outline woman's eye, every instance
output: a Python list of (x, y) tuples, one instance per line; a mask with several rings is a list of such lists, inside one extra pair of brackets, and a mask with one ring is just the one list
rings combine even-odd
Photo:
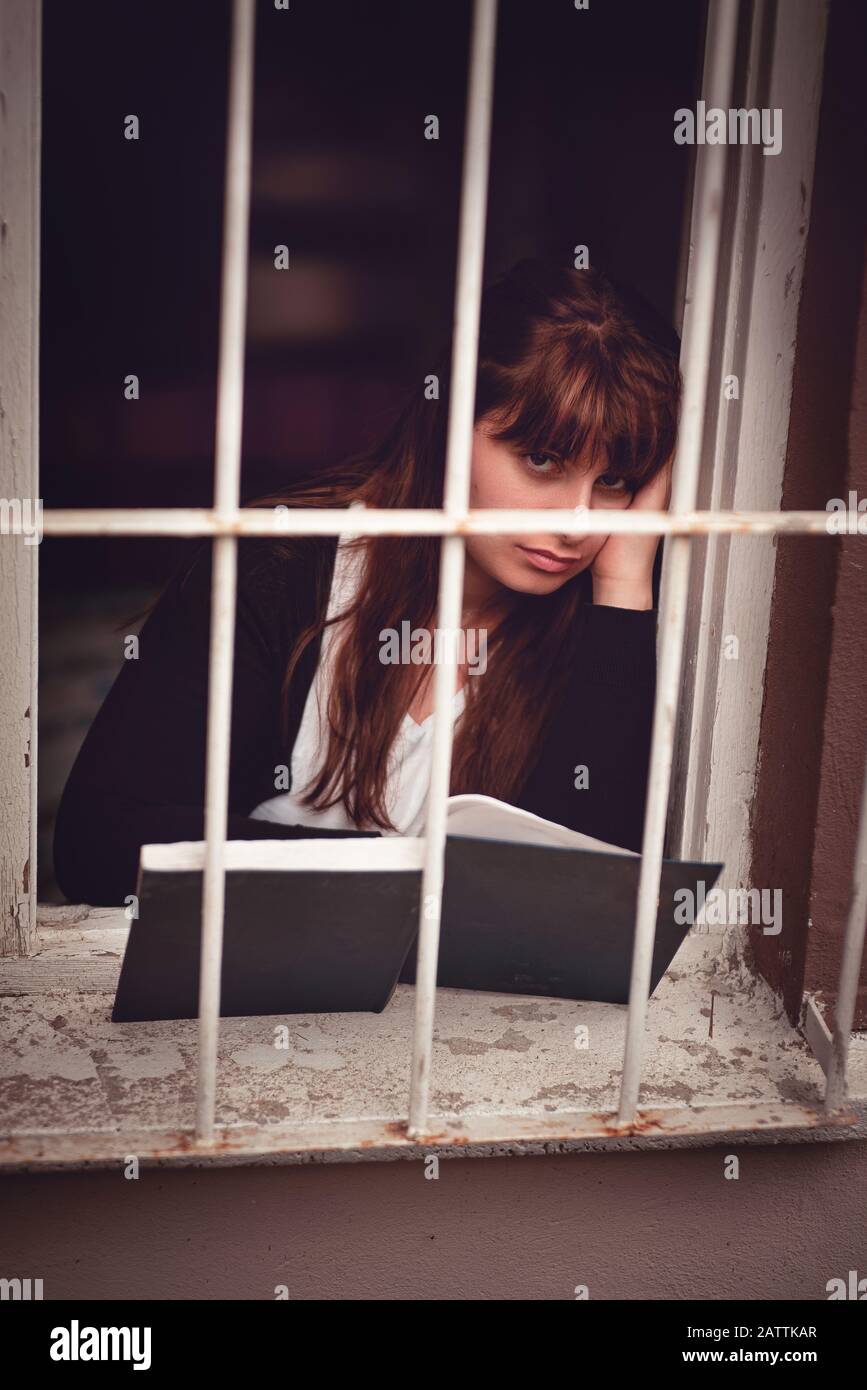
[(626, 481), (622, 478), (610, 473), (599, 476), (596, 480), (595, 485), (608, 492), (619, 492), (628, 493), (630, 489)]
[(543, 476), (555, 475), (563, 470), (559, 460), (552, 456), (542, 453), (531, 453), (524, 456), (529, 472)]

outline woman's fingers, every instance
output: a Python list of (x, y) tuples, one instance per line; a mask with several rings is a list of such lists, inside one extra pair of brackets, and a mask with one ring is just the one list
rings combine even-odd
[(647, 510), (667, 510), (670, 501), (671, 491), (671, 482), (673, 459), (669, 459), (665, 465), (641, 488), (635, 493), (631, 506)]

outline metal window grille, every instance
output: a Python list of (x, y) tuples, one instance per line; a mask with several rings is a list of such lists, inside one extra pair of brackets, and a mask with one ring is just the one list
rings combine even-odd
[[(455, 336), (448, 429), (444, 504), (442, 510), (299, 510), (288, 514), (239, 509), (239, 497), (254, 51), (254, 0), (234, 0), (231, 47), (214, 505), (212, 509), (46, 511), (43, 533), (54, 536), (147, 535), (213, 536), (214, 540), (205, 820), (206, 836), (202, 925), (196, 1144), (206, 1148), (214, 1137), (225, 868), (237, 537), (269, 534), (442, 536), (437, 626), (453, 630), (460, 625), (465, 536), (484, 534), (530, 534), (542, 528), (562, 533), (651, 534), (671, 536), (659, 613), (660, 654), (618, 1121), (604, 1129), (609, 1135), (635, 1127), (683, 652), (692, 538), (719, 532), (756, 536), (828, 533), (827, 512), (744, 512), (695, 510), (719, 257), (726, 146), (703, 146), (697, 153), (694, 199), (697, 234), (693, 255), (694, 290), (683, 329), (684, 403), (669, 512), (469, 511), (469, 475), (483, 258), (497, 12), (497, 0), (474, 0), (454, 319)], [(435, 665), (432, 763), (421, 894), (413, 1056), (406, 1136), (420, 1140), (427, 1130), (452, 731), (448, 713), (456, 687), (455, 652)], [(865, 771), (851, 900), (843, 951), (824, 1104), (826, 1115), (840, 1110), (846, 1097), (846, 1069), (867, 916), (867, 775)], [(709, 14), (707, 104), (725, 108), (731, 90), (736, 38), (737, 0), (713, 0)]]

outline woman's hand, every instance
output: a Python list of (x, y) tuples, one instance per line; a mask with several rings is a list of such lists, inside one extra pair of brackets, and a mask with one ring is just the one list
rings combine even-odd
[[(651, 535), (610, 535), (600, 549), (591, 566), (594, 604), (645, 610), (653, 607), (652, 582), (653, 566), (660, 537)], [(667, 510), (670, 502), (672, 459), (634, 495), (629, 508), (654, 511)]]

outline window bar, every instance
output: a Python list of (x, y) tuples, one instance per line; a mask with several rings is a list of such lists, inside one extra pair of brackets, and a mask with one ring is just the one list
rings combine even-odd
[[(40, 498), (40, 405), (39, 390), (41, 351), (40, 342), (40, 313), (42, 269), (41, 212), (42, 130), (42, 104), (37, 83), (32, 102), (33, 140), (32, 224), (34, 233), (32, 300), (31, 379), (34, 384), (31, 403), (31, 436), (33, 480), (33, 497)], [(40, 576), (39, 545), (31, 550), (31, 607), (30, 630), (33, 635), (31, 646), (30, 750), (29, 863), (29, 932), (36, 933), (38, 912), (39, 844), (39, 693), (40, 611), (39, 594)], [(43, 50), (43, 19), (42, 4), (36, 4), (33, 22), (35, 30), (35, 62), (41, 65)]]
[[(664, 839), (679, 698), (692, 541), (686, 536), (675, 536), (670, 544), (660, 603), (659, 630), (660, 663), (654, 710), (651, 754), (636, 912), (636, 921), (618, 1122), (627, 1127), (634, 1122), (639, 1096), (642, 1056), (660, 886)], [(695, 195), (697, 212), (695, 241), (693, 295), (686, 309), (682, 351), (684, 383), (683, 417), (672, 482), (671, 512), (676, 513), (695, 509), (703, 435), (719, 255), (727, 147), (704, 145), (697, 152)], [(705, 58), (707, 107), (729, 107), (737, 36), (738, 0), (713, 0), (709, 11)]]
[[(470, 53), (454, 322), (443, 511), (455, 523), (467, 513), (485, 236), (491, 117), (496, 41), (497, 0), (475, 0)], [(407, 1136), (419, 1137), (427, 1126), (446, 832), (446, 805), (449, 792), (453, 742), (452, 707), (457, 685), (457, 652), (450, 642), (445, 642), (446, 659), (435, 661), (433, 682), (434, 700), (431, 764), (419, 920), (413, 1048)], [(442, 539), (436, 625), (447, 632), (456, 632), (460, 626), (465, 552), (462, 534), (446, 534)]]
[[(235, 535), (221, 534), (213, 540), (205, 801), (205, 857), (203, 885), (199, 1004), (199, 1054), (196, 1129), (197, 1143), (213, 1142), (219, 1033), (225, 875), (224, 853), (227, 825), (231, 711), (236, 594), (237, 544)], [(237, 513), (239, 502), (243, 402), (254, 43), (255, 0), (233, 0), (225, 187), (215, 467), (215, 510), (217, 518)]]
[(107, 509), (47, 509), (43, 514), (43, 533), (52, 536), (164, 536), (375, 535), (453, 535), (536, 534), (541, 528), (569, 534), (655, 534), (672, 536), (726, 534), (829, 534), (829, 511), (750, 512), (721, 510), (672, 512), (630, 511), (603, 513), (550, 510), (471, 510), (453, 517), (437, 509), (365, 509), (362, 520), (357, 510), (312, 508), (277, 514), (268, 509), (215, 510), (180, 508), (150, 509)]
[(867, 923), (867, 758), (865, 766), (853, 877), (852, 895), (844, 940), (834, 1020), (833, 1034), (825, 1097), (825, 1111), (830, 1113), (844, 1104), (847, 1092), (847, 1066)]

